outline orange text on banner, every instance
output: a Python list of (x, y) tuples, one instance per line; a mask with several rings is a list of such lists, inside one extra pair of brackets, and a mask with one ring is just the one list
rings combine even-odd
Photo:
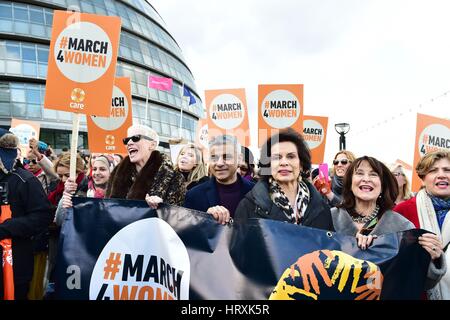
[(326, 141), (328, 121), (328, 117), (324, 117), (304, 115), (303, 126), (303, 137), (307, 144), (311, 152), (311, 158), (312, 164), (320, 164), (324, 162), (324, 156)]
[(117, 59), (121, 22), (119, 17), (110, 17), (84, 13), (54, 10), (53, 23), (48, 62), (48, 71), (44, 104), (45, 108), (92, 115), (109, 116), (110, 110), (109, 102), (111, 98)]
[(121, 140), (127, 136), (127, 130), (132, 124), (132, 108), (131, 89), (130, 78), (122, 77), (115, 79), (112, 98), (109, 102), (110, 110), (110, 116), (108, 117), (87, 116), (88, 139), (90, 151), (96, 153), (113, 153), (126, 154), (127, 151)]
[(258, 85), (258, 146), (260, 146), (272, 135), (285, 128), (292, 128), (299, 133), (303, 135), (303, 84), (289, 84), (285, 85)]
[(447, 120), (422, 114), (417, 114), (416, 137), (414, 147), (414, 157), (412, 187), (412, 192), (418, 192), (422, 184), (420, 179), (416, 173), (415, 169), (421, 157), (428, 153), (439, 150), (450, 151), (450, 120)]
[(240, 144), (247, 147), (250, 145), (250, 134), (248, 116), (248, 111), (246, 99), (245, 89), (232, 89), (210, 90), (205, 90), (205, 101), (207, 110), (208, 130), (208, 138), (211, 139), (218, 135), (225, 134), (231, 135), (237, 137)]

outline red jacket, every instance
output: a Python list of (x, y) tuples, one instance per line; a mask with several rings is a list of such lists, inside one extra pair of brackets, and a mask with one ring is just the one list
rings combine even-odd
[(397, 205), (392, 210), (399, 213), (409, 220), (414, 224), (416, 228), (420, 228), (420, 226), (416, 202), (416, 197), (414, 197), (401, 203)]

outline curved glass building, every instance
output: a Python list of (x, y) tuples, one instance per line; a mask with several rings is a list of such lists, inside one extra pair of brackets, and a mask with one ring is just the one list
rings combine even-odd
[[(0, 126), (10, 128), (11, 118), (22, 119), (39, 122), (41, 127), (40, 139), (50, 144), (57, 150), (70, 146), (70, 138), (72, 123), (72, 113), (43, 109), (48, 56), (52, 26), (53, 10), (65, 10), (69, 9), (87, 13), (121, 17), (122, 25), (116, 75), (130, 77), (131, 81), (133, 110), (133, 123), (148, 124), (159, 133), (162, 147), (167, 149), (169, 137), (181, 137), (194, 141), (197, 119), (203, 116), (203, 106), (195, 86), (194, 78), (182, 55), (181, 49), (168, 31), (164, 22), (156, 10), (146, 0), (38, 0), (6, 1), (0, 0)], [(172, 78), (175, 83), (171, 92), (147, 89), (147, 75)], [(183, 109), (182, 133), (179, 132), (181, 97), (181, 87), (183, 82), (194, 95), (198, 102)], [(79, 149), (88, 149), (85, 115), (81, 119)], [(144, 119), (147, 91), (149, 96), (148, 109), (148, 119)]]

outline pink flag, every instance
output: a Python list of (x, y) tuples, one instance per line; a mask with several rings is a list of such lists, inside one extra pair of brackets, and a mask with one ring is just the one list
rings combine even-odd
[(165, 78), (153, 76), (149, 76), (148, 79), (148, 87), (150, 88), (154, 88), (159, 90), (163, 90), (170, 91), (172, 90), (173, 79), (169, 78)]

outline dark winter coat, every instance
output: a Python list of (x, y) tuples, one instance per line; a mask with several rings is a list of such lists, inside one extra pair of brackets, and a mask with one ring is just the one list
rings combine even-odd
[[(216, 179), (213, 177), (207, 181), (191, 189), (186, 195), (186, 199), (184, 205), (184, 207), (195, 210), (205, 212), (211, 207), (221, 205), (218, 192)], [(241, 194), (241, 199), (253, 188), (254, 184), (238, 175), (238, 179), (240, 179), (242, 187)]]
[[(235, 222), (240, 223), (244, 223), (250, 218), (262, 218), (289, 222), (289, 220), (281, 209), (270, 199), (268, 182), (261, 179), (255, 186), (245, 197), (239, 204), (235, 214)], [(330, 208), (313, 186), (309, 182), (305, 181), (310, 193), (310, 201), (304, 215), (302, 225), (315, 228), (334, 231)]]
[[(33, 174), (22, 168), (15, 168), (7, 177), (4, 173), (0, 173), (0, 181), (7, 182), (8, 188), (8, 200), (12, 214), (11, 218), (0, 225), (0, 239), (12, 238), (13, 265), (14, 281), (16, 286), (22, 286), (30, 282), (33, 274), (34, 262), (32, 238), (46, 230), (53, 218), (50, 208), (50, 204), (40, 182)], [(2, 268), (0, 268), (0, 283), (3, 278), (2, 272)], [(3, 288), (0, 286), (0, 295), (3, 295)]]
[(183, 203), (186, 191), (184, 178), (181, 173), (175, 171), (166, 155), (162, 154), (158, 151), (154, 150), (146, 164), (137, 174), (135, 164), (130, 162), (129, 156), (125, 157), (113, 171), (109, 179), (105, 198), (118, 198), (127, 199), (144, 200), (147, 193), (151, 196), (158, 196), (163, 199), (164, 203), (176, 205), (182, 205)]

